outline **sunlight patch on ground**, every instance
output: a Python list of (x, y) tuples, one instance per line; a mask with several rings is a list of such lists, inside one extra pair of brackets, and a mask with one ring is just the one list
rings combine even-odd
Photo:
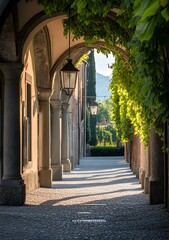
[(114, 199), (118, 199), (135, 195), (142, 194), (143, 191), (135, 176), (129, 168), (127, 164), (124, 159), (110, 160), (114, 158), (108, 158), (108, 160), (103, 159), (99, 158), (99, 161), (95, 158), (92, 162), (85, 159), (79, 167), (70, 173), (64, 174), (63, 181), (55, 181), (52, 188), (39, 188), (26, 195), (27, 197), (26, 203), (30, 205), (41, 205), (62, 206), (67, 206), (83, 204), (100, 204), (104, 201), (110, 202)]

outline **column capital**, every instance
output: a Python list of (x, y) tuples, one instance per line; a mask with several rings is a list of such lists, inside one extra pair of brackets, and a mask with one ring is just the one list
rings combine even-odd
[(52, 108), (53, 109), (60, 110), (61, 106), (61, 101), (60, 100), (52, 99), (50, 101)]
[(51, 97), (52, 90), (50, 89), (42, 88), (38, 88), (38, 94), (39, 100), (44, 101), (49, 101), (50, 95)]
[(16, 80), (20, 81), (20, 77), (21, 73), (23, 70), (24, 65), (22, 63), (10, 62), (12, 63), (7, 63), (3, 62), (5, 63), (0, 63), (0, 71), (1, 69), (5, 78), (5, 81), (16, 81)]

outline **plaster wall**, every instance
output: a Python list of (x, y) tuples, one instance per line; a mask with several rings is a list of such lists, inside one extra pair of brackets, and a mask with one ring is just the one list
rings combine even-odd
[[(51, 20), (47, 25), (49, 31), (51, 43), (51, 47), (52, 51), (51, 54), (51, 58), (52, 66), (53, 66), (57, 58), (58, 59), (60, 55), (67, 50), (69, 46), (69, 41), (67, 36), (64, 36), (63, 25), (63, 19), (66, 17), (62, 15), (62, 16), (56, 18), (58, 19)], [(71, 47), (77, 44), (82, 42), (82, 39), (80, 40), (73, 41), (73, 35), (71, 35), (70, 38), (70, 47)], [(70, 56), (72, 59), (71, 53)]]
[(43, 10), (43, 6), (39, 4), (38, 4), (37, 0), (29, 1), (28, 2), (24, 0), (20, 1), (19, 1), (17, 5), (18, 9), (19, 26), (19, 30), (21, 30), (21, 29), (31, 17), (40, 12)]

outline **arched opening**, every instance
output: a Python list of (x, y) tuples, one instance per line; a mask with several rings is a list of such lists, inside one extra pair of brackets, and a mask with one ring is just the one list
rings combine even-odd
[[(19, 32), (17, 41), (19, 59), (24, 65), (24, 70), (21, 79), (22, 97), (21, 104), (24, 115), (22, 120), (27, 119), (31, 119), (30, 123), (33, 125), (29, 128), (32, 134), (28, 134), (27, 125), (25, 130), (26, 134), (23, 134), (22, 147), (22, 151), (24, 152), (22, 161), (24, 162), (23, 173), (24, 178), (28, 191), (38, 186), (38, 177), (43, 178), (38, 172), (48, 175), (49, 180), (47, 184), (40, 180), (40, 186), (51, 186), (51, 179), (50, 164), (45, 163), (50, 157), (51, 152), (53, 148), (46, 142), (50, 142), (50, 131), (51, 125), (50, 127), (49, 117), (43, 119), (51, 110), (51, 120), (54, 115), (56, 101), (58, 104), (59, 111), (62, 112), (62, 105), (63, 101), (60, 98), (60, 76), (59, 72), (63, 65), (68, 55), (68, 39), (64, 36), (63, 21), (67, 16), (60, 14), (56, 16), (51, 17), (36, 15), (36, 18), (33, 17), (23, 25)], [(78, 62), (82, 55), (95, 48), (106, 48), (104, 41), (98, 41), (90, 46), (86, 45), (83, 38), (75, 41), (71, 40), (71, 57), (74, 63)], [(112, 52), (121, 51), (124, 58), (127, 59), (127, 55), (122, 47), (112, 47)], [(32, 87), (32, 93), (28, 100), (27, 93), (30, 91), (25, 90), (25, 86), (30, 86), (30, 82)], [(32, 112), (29, 117), (26, 114), (28, 103), (31, 107)], [(29, 158), (35, 161), (26, 161), (29, 149), (31, 149), (30, 154), (33, 155)], [(55, 141), (58, 146), (62, 144), (58, 136)], [(51, 106), (47, 105), (50, 97)], [(48, 125), (44, 126), (41, 125), (44, 121)], [(59, 149), (55, 154), (59, 156)], [(27, 136), (32, 136), (28, 141)], [(74, 138), (78, 135), (74, 132)], [(78, 152), (80, 152), (80, 146), (79, 144)], [(46, 171), (41, 171), (44, 167)], [(44, 102), (46, 102), (46, 107), (44, 106)], [(68, 115), (71, 115), (71, 109)], [(29, 148), (28, 143), (32, 147)], [(60, 113), (62, 121), (62, 114)], [(77, 163), (80, 159), (76, 160)], [(78, 159), (80, 154), (78, 154)], [(30, 177), (32, 181), (31, 184)]]

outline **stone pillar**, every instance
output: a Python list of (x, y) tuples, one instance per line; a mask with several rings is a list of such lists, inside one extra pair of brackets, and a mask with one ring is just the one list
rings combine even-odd
[(52, 185), (52, 177), (51, 160), (51, 156), (50, 151), (51, 147), (50, 140), (50, 109), (49, 98), (51, 94), (51, 90), (47, 89), (38, 89), (39, 91), (39, 139), (39, 172), (40, 186), (43, 187), (51, 187)]
[[(164, 155), (165, 158), (164, 159), (164, 197), (165, 207), (168, 208), (169, 204), (169, 171), (168, 173), (169, 169), (169, 163), (168, 165), (169, 158), (169, 154), (166, 149)], [(169, 127), (167, 121), (164, 125), (164, 136), (165, 146), (168, 147), (169, 147)]]
[(70, 159), (71, 165), (71, 170), (73, 170), (73, 133), (72, 118), (72, 112), (69, 112), (68, 115), (68, 133), (69, 139), (68, 143), (69, 149), (68, 147), (69, 151), (68, 159)]
[(145, 171), (144, 186), (144, 193), (147, 194), (149, 193), (149, 184), (150, 168), (150, 147), (148, 146), (145, 151)]
[(152, 130), (151, 128), (150, 143), (150, 171), (149, 188), (149, 192), (150, 204), (160, 204), (164, 202), (164, 154), (162, 151), (162, 142), (160, 138), (153, 128)]
[(58, 180), (62, 180), (63, 171), (63, 167), (61, 164), (61, 148), (60, 129), (60, 109), (61, 105), (59, 100), (52, 100), (50, 101), (52, 108), (52, 118), (51, 137), (51, 164), (53, 172), (53, 179), (54, 181)]
[(141, 186), (144, 190), (144, 185), (145, 181), (144, 183), (146, 171), (145, 170), (145, 165), (146, 165), (145, 163), (147, 160), (145, 155), (146, 149), (143, 143), (141, 141), (140, 144), (140, 161), (139, 176), (139, 181), (141, 184)]
[(23, 67), (23, 65), (19, 63), (0, 63), (0, 69), (3, 73), (4, 77), (4, 104), (3, 135), (3, 174), (2, 181), (0, 187), (0, 204), (11, 205), (23, 205), (25, 201), (25, 185), (23, 180), (21, 176), (21, 171), (22, 165), (21, 167), (20, 140), (20, 81), (20, 77)]
[(140, 183), (142, 188), (144, 189), (144, 185), (145, 175), (145, 171), (143, 167), (140, 167), (139, 170), (139, 183)]
[(68, 159), (69, 154), (68, 133), (68, 113), (67, 108), (68, 110), (69, 104), (67, 103), (63, 103), (62, 106), (62, 131), (61, 148), (61, 162), (63, 165), (63, 171), (66, 172), (70, 172), (71, 170), (71, 164), (69, 158)]

